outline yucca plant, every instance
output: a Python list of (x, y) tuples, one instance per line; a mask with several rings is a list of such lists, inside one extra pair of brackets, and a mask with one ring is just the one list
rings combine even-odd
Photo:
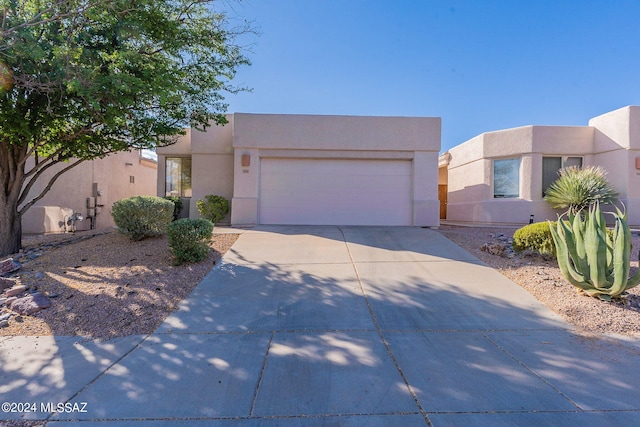
[(560, 270), (567, 281), (587, 294), (605, 300), (620, 296), (627, 290), (640, 284), (640, 269), (630, 278), (631, 232), (626, 220), (626, 214), (616, 207), (616, 212), (611, 213), (615, 220), (615, 225), (612, 233), (607, 232), (606, 223), (598, 202), (595, 202), (584, 214), (584, 219), (581, 212), (568, 211), (568, 221), (563, 220), (563, 214), (554, 226), (550, 222), (550, 228), (556, 248), (556, 254)]
[(554, 208), (570, 209), (574, 214), (587, 208), (595, 203), (609, 204), (614, 202), (618, 198), (618, 194), (609, 184), (606, 178), (606, 170), (599, 166), (590, 166), (583, 168), (573, 166), (559, 170), (559, 177), (547, 190), (544, 199), (548, 202), (552, 204)]

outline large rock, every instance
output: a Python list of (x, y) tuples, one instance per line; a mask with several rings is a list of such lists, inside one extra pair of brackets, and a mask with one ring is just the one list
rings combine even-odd
[(21, 268), (21, 264), (17, 261), (16, 261), (12, 258), (7, 258), (7, 259), (0, 261), (0, 275), (8, 274)]
[(11, 310), (23, 315), (29, 315), (51, 306), (51, 304), (48, 298), (42, 294), (38, 292), (36, 292), (25, 297), (17, 299), (11, 304)]
[(18, 279), (14, 278), (10, 278), (0, 277), (0, 292), (7, 288), (10, 288), (19, 284)]
[(18, 285), (8, 289), (4, 292), (4, 296), (6, 297), (10, 297), (15, 296), (25, 291), (26, 291), (26, 286), (22, 285)]

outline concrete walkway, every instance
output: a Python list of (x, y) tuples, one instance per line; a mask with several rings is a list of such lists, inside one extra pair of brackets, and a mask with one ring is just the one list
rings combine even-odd
[(529, 294), (433, 230), (407, 227), (259, 227), (244, 233), (221, 262), (154, 334), (97, 342), (76, 337), (0, 337), (0, 397), (21, 411), (0, 413), (0, 419), (42, 419), (56, 427), (120, 425), (135, 426), (185, 425), (190, 426), (507, 426), (543, 425), (636, 426), (640, 419), (640, 341), (581, 336)]

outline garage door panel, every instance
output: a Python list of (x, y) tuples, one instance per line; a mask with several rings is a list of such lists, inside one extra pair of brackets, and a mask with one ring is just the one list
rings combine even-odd
[(411, 225), (411, 162), (403, 160), (394, 161), (372, 160), (262, 159), (260, 179), (260, 224), (330, 224), (353, 225)]

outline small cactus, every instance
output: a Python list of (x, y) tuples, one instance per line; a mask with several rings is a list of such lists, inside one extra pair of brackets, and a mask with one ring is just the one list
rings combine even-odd
[(603, 214), (600, 209), (599, 203), (595, 203), (585, 212), (583, 220), (581, 212), (568, 211), (568, 222), (559, 218), (555, 226), (550, 222), (550, 228), (556, 248), (556, 253), (559, 267), (564, 277), (572, 284), (590, 296), (596, 296), (604, 300), (619, 297), (627, 290), (640, 284), (640, 269), (630, 278), (631, 232), (626, 220), (626, 215), (617, 208), (615, 213), (611, 213), (615, 220), (615, 225), (612, 233), (608, 233)]

